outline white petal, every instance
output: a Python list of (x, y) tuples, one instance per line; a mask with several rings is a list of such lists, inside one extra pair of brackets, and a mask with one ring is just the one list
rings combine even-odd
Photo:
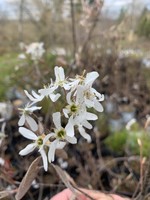
[(98, 99), (99, 101), (103, 101), (104, 99), (104, 95), (98, 92), (93, 88), (91, 88), (91, 92), (95, 94), (95, 95)]
[(69, 118), (69, 114), (68, 116), (69, 112), (68, 109), (63, 109), (63, 112), (66, 118)]
[(42, 157), (44, 169), (46, 172), (48, 169), (48, 163), (46, 154), (43, 148), (39, 150), (40, 153)]
[(20, 118), (18, 122), (19, 127), (20, 126), (23, 126), (25, 122), (25, 115), (23, 114)]
[(59, 141), (56, 146), (57, 149), (63, 149), (66, 144), (66, 142), (63, 142)]
[(61, 67), (59, 67), (59, 72), (60, 80), (63, 81), (65, 80), (65, 76), (64, 69)]
[(78, 114), (79, 115), (75, 115), (77, 116), (74, 118), (74, 123), (76, 123), (76, 124), (81, 122), (85, 120), (87, 115), (87, 113), (85, 109), (85, 107), (81, 107)]
[(99, 101), (104, 101), (105, 97), (104, 98), (104, 94), (101, 94), (101, 99), (100, 97)]
[(55, 136), (55, 133), (50, 133), (44, 137), (43, 141), (43, 145), (45, 145), (47, 141), (48, 141), (50, 137)]
[(73, 82), (70, 83), (70, 85), (72, 92), (76, 89), (80, 81), (79, 79), (69, 79)]
[(66, 97), (67, 102), (69, 105), (72, 104), (71, 98), (72, 92), (69, 92)]
[(33, 96), (29, 94), (28, 91), (24, 90), (24, 91), (26, 95), (31, 101), (35, 101), (35, 98), (31, 97)]
[(56, 78), (56, 82), (63, 81), (65, 78), (64, 69), (61, 67), (56, 66), (54, 69), (55, 76)]
[(62, 94), (56, 93), (58, 94), (51, 93), (53, 94), (49, 94), (50, 99), (54, 102), (56, 102), (61, 95)]
[(75, 133), (74, 132), (74, 126), (73, 117), (70, 117), (68, 122), (65, 128), (66, 132), (66, 133), (68, 136), (73, 137)]
[(32, 91), (32, 95), (37, 99), (41, 96), (39, 95), (34, 91)]
[(99, 77), (99, 74), (98, 73), (94, 71), (94, 72), (87, 73), (85, 81), (85, 86), (87, 84), (91, 84), (92, 85), (95, 80)]
[(76, 99), (77, 104), (81, 105), (82, 103), (83, 105), (84, 99), (84, 87), (79, 85), (77, 88), (77, 92)]
[(93, 121), (98, 119), (97, 115), (96, 115), (92, 113), (87, 112), (86, 115), (86, 120), (93, 120)]
[(90, 108), (94, 106), (94, 104), (93, 100), (92, 100), (85, 98), (85, 103), (88, 108)]
[(54, 71), (55, 76), (56, 80), (56, 82), (59, 82), (59, 67), (57, 66), (55, 66)]
[(70, 83), (64, 83), (63, 86), (65, 90), (70, 90), (71, 86), (70, 87)]
[(70, 137), (66, 135), (65, 139), (70, 143), (72, 144), (76, 144), (77, 142), (77, 138), (75, 137)]
[(91, 141), (91, 136), (85, 132), (85, 129), (81, 126), (78, 127), (78, 128), (81, 135), (83, 137), (90, 143)]
[(88, 129), (92, 129), (92, 125), (86, 120), (85, 119), (82, 123), (83, 126)]
[(23, 156), (28, 154), (32, 152), (36, 147), (36, 145), (37, 144), (33, 143), (26, 146), (26, 147), (19, 152), (19, 154)]
[(95, 99), (94, 102), (94, 106), (95, 110), (99, 112), (103, 112), (104, 108), (103, 110), (103, 107), (99, 101)]
[(52, 93), (54, 92), (55, 88), (51, 87), (47, 88), (46, 88), (38, 90), (39, 93), (45, 96), (47, 96)]
[(35, 110), (39, 110), (43, 107), (32, 106), (34, 107), (31, 107), (24, 110), (27, 110), (31, 112), (34, 112)]
[(33, 118), (28, 115), (26, 116), (26, 120), (30, 127), (33, 131), (37, 131), (38, 127), (37, 123), (36, 122)]
[(53, 116), (53, 121), (55, 126), (58, 130), (62, 128), (61, 123), (61, 113), (59, 112), (55, 112), (57, 113), (53, 113), (52, 118)]
[(55, 152), (58, 141), (59, 140), (54, 140), (56, 141), (53, 141), (50, 145), (48, 153), (48, 159), (50, 163), (54, 161), (55, 157)]
[(34, 134), (36, 133), (34, 133), (28, 129), (23, 127), (21, 127), (20, 126), (19, 131), (21, 134), (22, 135), (26, 138), (32, 140), (37, 140), (38, 137)]

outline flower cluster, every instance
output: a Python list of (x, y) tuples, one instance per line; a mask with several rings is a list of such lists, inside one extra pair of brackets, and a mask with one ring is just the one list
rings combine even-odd
[[(88, 121), (93, 121), (98, 118), (96, 114), (89, 112), (89, 108), (94, 108), (97, 112), (102, 112), (103, 110), (101, 103), (104, 99), (104, 95), (101, 94), (93, 88), (93, 82), (98, 78), (99, 74), (96, 71), (85, 74), (84, 71), (82, 75), (78, 75), (74, 78), (65, 78), (64, 68), (56, 66), (54, 69), (55, 77), (55, 81), (51, 80), (50, 84), (46, 87), (39, 89), (37, 93), (33, 91), (30, 95), (25, 89), (25, 93), (30, 101), (24, 109), (20, 109), (22, 115), (21, 116), (18, 125), (20, 126), (19, 131), (24, 137), (32, 141), (32, 143), (28, 145), (22, 150), (18, 153), (21, 155), (25, 155), (31, 152), (37, 147), (42, 157), (45, 171), (47, 171), (48, 167), (48, 162), (50, 163), (54, 161), (55, 157), (55, 153), (56, 149), (61, 149), (68, 143), (74, 144), (78, 142), (75, 134), (76, 130), (89, 142), (91, 141), (91, 137), (86, 131), (86, 129), (92, 129), (92, 124)], [(61, 89), (65, 90), (66, 98), (67, 103), (61, 112), (56, 112), (52, 114), (53, 124), (54, 122), (54, 128), (47, 135), (43, 132), (39, 133), (38, 123), (36, 121), (33, 116), (34, 111), (42, 109), (43, 108), (35, 105), (46, 97), (53, 102), (57, 101), (62, 94), (57, 91)], [(61, 117), (65, 117), (67, 122), (64, 128), (61, 122)], [(26, 124), (28, 128), (22, 127)]]
[(45, 52), (44, 45), (44, 43), (40, 42), (42, 43), (34, 42), (36, 43), (32, 43), (29, 45), (28, 46), (22, 43), (21, 44), (21, 48), (25, 50), (25, 53), (24, 54), (20, 54), (19, 57), (20, 59), (24, 59), (29, 56), (30, 56), (31, 60), (36, 61), (40, 60)]

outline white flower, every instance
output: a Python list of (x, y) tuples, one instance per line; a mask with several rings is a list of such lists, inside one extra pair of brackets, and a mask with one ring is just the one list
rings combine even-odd
[(58, 86), (63, 87), (65, 90), (69, 90), (70, 88), (69, 82), (66, 80), (64, 70), (62, 67), (55, 66), (54, 71), (56, 79), (54, 83), (54, 85), (58, 87)]
[(88, 108), (92, 108), (91, 107), (95, 108), (95, 110), (99, 112), (103, 112), (103, 108), (100, 102), (104, 100), (104, 95), (103, 95), (98, 92), (92, 87), (93, 83), (99, 76), (99, 74), (98, 73), (94, 71), (94, 72), (87, 73), (86, 78), (85, 78), (83, 87), (84, 91), (84, 95), (85, 103)]
[(85, 77), (85, 70), (81, 76), (80, 75), (76, 75), (76, 78), (74, 79), (70, 79), (71, 81), (70, 86), (71, 84), (72, 91), (74, 91), (77, 87), (79, 85), (85, 85), (89, 84), (87, 85), (92, 85), (93, 83), (96, 79), (96, 77), (97, 79), (99, 75), (98, 73), (94, 71), (94, 72), (87, 73)]
[(26, 55), (22, 53), (18, 55), (18, 58), (21, 59), (26, 59)]
[[(92, 128), (92, 125), (87, 121), (90, 120), (94, 121), (98, 119), (97, 115), (94, 114), (87, 111), (86, 108), (84, 101), (85, 101), (84, 94), (84, 87), (80, 85), (77, 88), (76, 94), (77, 95), (72, 97), (72, 92), (69, 92), (67, 96), (67, 101), (69, 105), (65, 106), (67, 107), (63, 109), (64, 114), (68, 119), (69, 117), (70, 125), (71, 129), (74, 129), (74, 126), (77, 126), (80, 134), (89, 142), (91, 142), (91, 138), (89, 134), (85, 131), (84, 127), (90, 129)], [(70, 97), (75, 98), (75, 100), (74, 101), (70, 99), (72, 98)], [(72, 128), (71, 126), (72, 124)]]
[(66, 80), (65, 76), (64, 69), (61, 67), (56, 66), (54, 69), (54, 71), (56, 79), (54, 82), (51, 79), (51, 84), (49, 86), (39, 90), (38, 92), (42, 95), (47, 97), (47, 96), (54, 102), (56, 102), (61, 95), (60, 93), (56, 93), (56, 91), (59, 86), (64, 88), (65, 90), (69, 90), (70, 88), (69, 82)]
[(104, 95), (101, 94), (95, 90), (95, 89), (88, 85), (86, 85), (82, 88), (84, 88), (84, 97), (85, 103), (88, 108), (92, 108), (93, 107), (96, 111), (101, 112), (103, 112), (103, 108), (100, 102), (104, 100)]
[(34, 43), (29, 44), (31, 45), (26, 46), (26, 54), (29, 54), (30, 55), (32, 60), (37, 61), (35, 60), (40, 60), (45, 52), (45, 50), (43, 46), (45, 45), (41, 42), (42, 43), (36, 43), (38, 42)]
[(91, 140), (91, 136), (85, 131), (85, 128), (90, 129), (92, 129), (92, 125), (86, 120), (96, 120), (97, 118), (97, 116), (96, 115), (92, 113), (86, 112), (86, 115), (85, 120), (84, 118), (81, 122), (80, 118), (76, 118), (71, 122), (75, 125), (72, 127), (77, 126), (78, 130), (82, 137), (86, 139), (90, 144)]
[(69, 92), (66, 97), (68, 105), (63, 110), (63, 112), (66, 118), (69, 118), (71, 115), (74, 120), (77, 116), (77, 118), (84, 118), (86, 113), (86, 108), (84, 103), (83, 88), (80, 86), (78, 86), (76, 94), (76, 98), (74, 99), (72, 99), (72, 92)]
[(56, 138), (61, 139), (59, 140), (64, 140), (68, 141), (68, 142), (73, 144), (77, 142), (76, 138), (74, 136), (74, 128), (73, 130), (72, 125), (70, 121), (69, 120), (67, 124), (64, 129), (61, 124), (61, 116), (60, 112), (55, 112), (57, 113), (53, 113), (53, 120), (55, 127), (54, 131), (56, 136)]
[[(75, 118), (73, 121), (72, 117), (70, 120), (69, 118), (71, 125), (70, 123), (70, 127), (72, 124), (72, 128), (73, 130), (74, 126), (76, 126), (78, 130), (82, 137), (86, 139), (90, 144), (91, 141), (91, 137), (85, 130), (85, 128), (90, 129), (92, 129), (92, 125), (86, 120), (88, 119), (82, 119), (84, 120), (80, 121), (80, 118)], [(97, 117), (96, 115), (94, 116), (92, 116), (92, 118), (95, 117), (94, 121)], [(92, 114), (91, 112), (90, 114)]]
[(73, 82), (71, 84), (72, 88), (71, 92), (73, 93), (74, 91), (74, 96), (76, 96), (76, 90), (79, 84), (80, 85), (83, 87), (84, 99), (85, 104), (88, 108), (92, 108), (92, 107), (99, 112), (102, 112), (103, 110), (103, 108), (100, 102), (104, 100), (104, 95), (101, 94), (95, 90), (92, 86), (94, 81), (98, 78), (99, 74), (98, 73), (94, 71), (86, 74), (86, 77), (84, 77), (84, 72), (82, 76), (77, 75), (76, 79), (72, 80)]
[(32, 100), (33, 104), (39, 102), (43, 100), (44, 96), (45, 95), (40, 94), (40, 95), (33, 91), (32, 90), (32, 95), (29, 94), (28, 91), (24, 90), (25, 93), (30, 100), (31, 102)]
[[(87, 112), (86, 107), (84, 101), (84, 89), (83, 87), (79, 85), (77, 88), (75, 100), (71, 100), (72, 94), (70, 91), (67, 95), (67, 101), (68, 105), (63, 110), (63, 112), (66, 118), (67, 118), (71, 117), (70, 118), (71, 121), (74, 121), (75, 126), (77, 124), (75, 123), (80, 123), (86, 120), (96, 120), (97, 118), (98, 117), (94, 114), (89, 112)], [(72, 117), (72, 120), (71, 119)]]
[(52, 101), (52, 102), (56, 102), (61, 95), (58, 93), (56, 94), (54, 93), (57, 88), (57, 87), (51, 84), (50, 86), (44, 88), (39, 90), (38, 92), (43, 96), (45, 97), (49, 97)]
[(29, 116), (36, 110), (40, 110), (41, 108), (42, 107), (32, 106), (32, 104), (27, 104), (25, 108), (23, 109), (20, 108), (19, 110), (22, 112), (22, 115), (19, 120), (18, 123), (19, 126), (23, 126), (25, 123), (26, 121), (30, 127), (33, 131), (36, 131), (38, 128), (38, 126), (35, 120), (31, 117)]
[(30, 153), (36, 149), (34, 148), (38, 148), (40, 153), (42, 157), (44, 168), (45, 171), (49, 170), (48, 169), (48, 162), (46, 153), (44, 148), (46, 144), (47, 147), (49, 143), (49, 139), (51, 136), (51, 134), (49, 134), (45, 136), (44, 134), (40, 136), (37, 136), (35, 133), (28, 129), (23, 127), (21, 127), (20, 126), (19, 131), (21, 134), (22, 135), (26, 138), (30, 140), (33, 140), (33, 143), (27, 145), (24, 149), (19, 152), (20, 155), (24, 156)]
[(54, 133), (50, 133), (55, 137), (55, 140), (49, 145), (49, 149), (48, 156), (49, 162), (53, 162), (55, 157), (55, 150), (58, 149), (62, 149), (66, 143), (66, 141), (72, 144), (73, 144), (77, 143), (77, 139), (74, 136), (74, 130), (72, 125), (69, 121), (68, 123), (65, 127), (65, 128), (62, 127), (61, 122), (61, 116), (60, 112), (55, 112), (57, 113), (53, 113), (53, 121), (55, 126)]

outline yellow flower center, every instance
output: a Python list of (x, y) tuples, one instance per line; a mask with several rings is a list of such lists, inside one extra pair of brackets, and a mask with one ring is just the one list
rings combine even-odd
[(60, 130), (56, 133), (58, 138), (60, 139), (64, 139), (66, 134), (65, 130), (63, 129)]
[(43, 138), (41, 137), (39, 137), (37, 141), (37, 145), (40, 146), (43, 144)]
[(72, 104), (70, 108), (70, 111), (73, 113), (77, 112), (78, 108), (75, 104)]

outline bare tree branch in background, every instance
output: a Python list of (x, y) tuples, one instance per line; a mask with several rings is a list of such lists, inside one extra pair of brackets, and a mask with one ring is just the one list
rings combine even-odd
[(70, 0), (71, 12), (72, 27), (72, 33), (73, 47), (73, 54), (74, 62), (76, 62), (76, 51), (77, 45), (76, 36), (76, 32), (75, 17), (74, 8), (74, 4), (73, 0)]
[(103, 0), (97, 1), (99, 0), (94, 0), (94, 2), (92, 8), (90, 8), (87, 6), (85, 1), (83, 0), (82, 1), (83, 8), (84, 6), (86, 11), (89, 15), (89, 18), (92, 23), (91, 26), (90, 25), (87, 31), (87, 35), (85, 40), (83, 44), (80, 49), (80, 51), (81, 53), (85, 51), (90, 40), (91, 40), (92, 34), (97, 24), (101, 9), (102, 9), (103, 4)]
[(22, 0), (20, 1), (19, 12), (19, 16), (20, 14), (19, 19), (19, 28), (18, 26), (19, 32), (19, 41), (22, 42), (24, 41), (23, 28), (23, 20), (24, 22), (23, 18), (23, 14), (24, 4), (24, 0)]

